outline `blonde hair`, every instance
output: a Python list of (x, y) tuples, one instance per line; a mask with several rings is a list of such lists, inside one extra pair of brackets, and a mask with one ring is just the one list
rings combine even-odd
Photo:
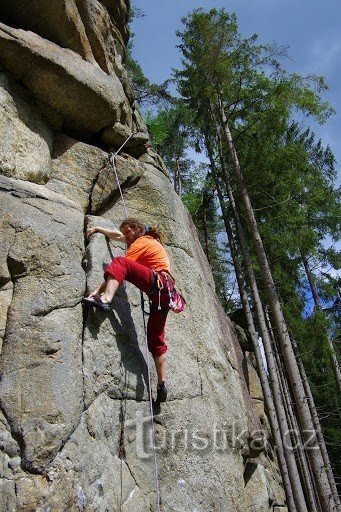
[(140, 222), (137, 218), (132, 217), (128, 217), (120, 224), (120, 229), (127, 225), (139, 233), (139, 236), (146, 235), (151, 236), (157, 240), (163, 245), (164, 239), (164, 235), (162, 231), (156, 226), (145, 225)]

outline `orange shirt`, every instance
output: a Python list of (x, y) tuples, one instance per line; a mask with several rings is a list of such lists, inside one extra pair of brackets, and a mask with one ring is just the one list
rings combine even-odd
[(161, 243), (151, 236), (147, 235), (143, 235), (134, 241), (130, 246), (126, 253), (126, 257), (156, 271), (166, 271), (170, 272), (170, 262), (166, 251)]

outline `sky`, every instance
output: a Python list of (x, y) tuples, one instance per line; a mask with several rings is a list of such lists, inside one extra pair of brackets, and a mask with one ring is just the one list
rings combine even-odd
[(309, 122), (317, 137), (322, 139), (324, 145), (330, 145), (337, 162), (336, 166), (340, 183), (341, 167), (341, 120), (340, 116), (341, 106), (341, 32), (340, 28), (341, 12), (341, 0), (324, 0), (210, 0), (132, 0), (133, 7), (140, 9), (145, 16), (134, 20), (132, 26), (134, 34), (134, 57), (140, 64), (145, 74), (152, 82), (160, 83), (171, 77), (172, 68), (181, 67), (179, 50), (175, 47), (179, 41), (175, 34), (176, 30), (182, 29), (181, 18), (194, 9), (200, 7), (205, 9), (222, 8), (237, 15), (240, 33), (244, 37), (249, 37), (255, 33), (259, 35), (259, 43), (276, 43), (289, 46), (288, 52), (290, 59), (283, 61), (283, 65), (289, 72), (296, 72), (304, 76), (312, 74), (323, 75), (327, 81), (330, 90), (322, 97), (331, 104), (337, 112), (322, 126)]

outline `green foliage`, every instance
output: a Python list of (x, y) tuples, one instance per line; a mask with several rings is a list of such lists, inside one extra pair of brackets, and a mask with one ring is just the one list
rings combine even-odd
[(198, 232), (199, 239), (209, 262), (212, 270), (216, 288), (216, 292), (225, 310), (230, 310), (234, 304), (233, 300), (229, 296), (226, 276), (230, 272), (229, 263), (226, 257), (226, 247), (222, 246), (221, 237), (223, 226), (219, 216), (214, 184), (205, 164), (200, 164), (193, 167), (192, 172), (188, 180), (185, 182), (184, 191), (182, 198), (191, 215)]
[(156, 114), (150, 111), (147, 114), (146, 121), (151, 133), (153, 144), (162, 157), (169, 160), (182, 157), (189, 145), (190, 141), (191, 112), (181, 100), (174, 100), (173, 105), (159, 108)]
[(128, 72), (128, 76), (133, 87), (135, 98), (139, 105), (143, 107), (150, 105), (157, 105), (161, 102), (168, 102), (173, 100), (167, 90), (168, 86), (168, 81), (166, 81), (160, 85), (152, 83), (150, 81), (144, 74), (140, 65), (132, 58), (132, 44), (130, 43), (127, 48), (124, 65)]
[(188, 156), (188, 149), (192, 138), (191, 121), (192, 113), (186, 106), (183, 101), (174, 99), (172, 106), (160, 107), (156, 114), (152, 112), (148, 112), (146, 120), (153, 145), (163, 159), (172, 176), (174, 187), (178, 194), (181, 195), (183, 187), (185, 186), (190, 170), (193, 165), (193, 161)]
[[(323, 311), (307, 317), (305, 313), (307, 302), (304, 283), (308, 280), (301, 262), (303, 256), (320, 268), (315, 280), (318, 295), (328, 301), (335, 292), (328, 282), (332, 280), (330, 271), (335, 269), (340, 255), (331, 249), (326, 250), (323, 243), (326, 236), (336, 241), (340, 234), (340, 191), (334, 188), (335, 171), (333, 154), (329, 147), (324, 148), (309, 129), (301, 130), (294, 120), (297, 112), (322, 124), (334, 111), (322, 98), (327, 86), (323, 77), (312, 75), (304, 78), (297, 74), (288, 74), (278, 61), (286, 54), (286, 49), (273, 45), (257, 45), (257, 35), (244, 40), (239, 34), (236, 17), (221, 9), (204, 10), (198, 8), (183, 19), (184, 29), (177, 34), (181, 38), (179, 46), (182, 53), (182, 69), (176, 72), (178, 90), (193, 113), (192, 122), (202, 134), (202, 140), (209, 135), (218, 167), (221, 173), (220, 154), (226, 159), (230, 158), (228, 149), (217, 140), (217, 133), (223, 129), (220, 113), (220, 106), (225, 111), (271, 267), (293, 335), (299, 344), (318, 407), (330, 412), (339, 407), (330, 360), (327, 338), (331, 328)], [(325, 431), (332, 438), (335, 432), (335, 422), (324, 423)], [(242, 198), (235, 193), (242, 219), (246, 216), (242, 206)], [(259, 267), (255, 264), (256, 275), (260, 278)], [(230, 179), (234, 188), (232, 173)]]
[(340, 319), (333, 305), (325, 311), (317, 310), (307, 313), (311, 295), (302, 259), (308, 262), (318, 297), (323, 307), (335, 303), (337, 294), (334, 272), (340, 265), (340, 255), (333, 246), (326, 248), (324, 241), (327, 236), (332, 242), (340, 239), (340, 190), (335, 189), (335, 160), (330, 148), (317, 141), (309, 128), (301, 128), (295, 120), (298, 112), (307, 123), (310, 118), (322, 124), (334, 111), (322, 98), (327, 86), (323, 77), (313, 75), (306, 77), (287, 73), (280, 63), (287, 50), (275, 44), (259, 46), (256, 35), (244, 39), (239, 33), (236, 16), (221, 9), (197, 9), (183, 19), (183, 31), (179, 31), (182, 68), (174, 72), (180, 98), (169, 98), (166, 87), (151, 85), (135, 62), (129, 68), (138, 97), (145, 105), (149, 102), (155, 107), (147, 113), (147, 121), (153, 144), (170, 170), (176, 190), (181, 195), (191, 214), (214, 275), (218, 295), (226, 311), (232, 304), (227, 292), (228, 286), (231, 294), (229, 253), (221, 242), (223, 234), (215, 187), (207, 167), (195, 164), (188, 156), (189, 147), (208, 151), (209, 142), (217, 171), (223, 179), (222, 157), (226, 164), (251, 251), (251, 255), (261, 294), (266, 301), (258, 264), (252, 249), (251, 237), (245, 222), (245, 213), (232, 176), (228, 148), (217, 138), (223, 127), (219, 112), (220, 104), (225, 111), (271, 267), (292, 335), (297, 342), (310, 382), (326, 435), (331, 443), (329, 447), (335, 466), (340, 458), (334, 445), (340, 438), (337, 416), (340, 406), (331, 365), (328, 335), (338, 336)]
[(328, 332), (330, 332), (330, 323), (323, 311), (316, 310), (313, 315), (301, 322), (300, 328), (301, 332), (300, 337), (300, 352), (304, 366), (305, 366), (318, 412), (327, 442), (328, 450), (334, 463), (335, 474), (340, 474), (341, 466), (340, 452), (341, 430), (341, 399), (333, 372), (331, 370), (331, 350), (328, 341)]

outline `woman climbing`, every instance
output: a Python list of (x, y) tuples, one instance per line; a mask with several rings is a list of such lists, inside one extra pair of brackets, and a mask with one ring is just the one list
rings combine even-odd
[(166, 377), (167, 347), (165, 339), (165, 327), (167, 315), (169, 311), (170, 295), (174, 289), (174, 280), (170, 273), (170, 264), (168, 256), (162, 242), (162, 233), (156, 228), (144, 227), (138, 219), (130, 217), (124, 220), (120, 226), (120, 230), (111, 230), (99, 227), (90, 228), (87, 233), (88, 238), (95, 232), (101, 233), (111, 239), (126, 242), (127, 250), (125, 257), (119, 256), (114, 258), (105, 270), (103, 283), (87, 297), (83, 299), (86, 304), (92, 305), (104, 311), (109, 311), (111, 302), (120, 284), (126, 279), (147, 294), (151, 302), (149, 319), (147, 326), (147, 335), (148, 347), (154, 359), (158, 378), (157, 395), (157, 401), (163, 402), (167, 399)]

